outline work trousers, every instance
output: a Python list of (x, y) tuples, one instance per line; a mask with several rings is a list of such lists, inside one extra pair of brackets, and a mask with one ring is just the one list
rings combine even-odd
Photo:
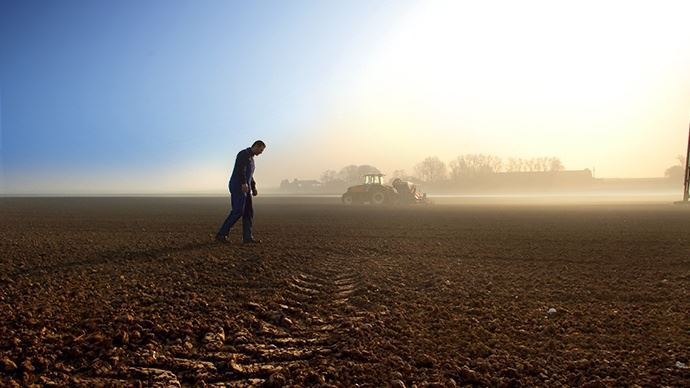
[(244, 193), (240, 190), (237, 194), (231, 191), (230, 200), (231, 198), (231, 210), (218, 232), (218, 235), (227, 236), (233, 225), (242, 217), (243, 233), (243, 238), (245, 241), (250, 240), (253, 238), (252, 232), (253, 212), (252, 198), (251, 193)]

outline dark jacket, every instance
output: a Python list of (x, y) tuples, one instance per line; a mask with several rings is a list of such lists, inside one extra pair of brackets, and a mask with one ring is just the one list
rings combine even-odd
[(241, 188), (242, 184), (248, 184), (251, 188), (251, 190), (256, 190), (256, 183), (253, 178), (253, 174), (255, 169), (254, 156), (250, 148), (246, 148), (238, 153), (236, 159), (233, 171), (230, 179), (229, 186), (231, 192), (241, 192)]

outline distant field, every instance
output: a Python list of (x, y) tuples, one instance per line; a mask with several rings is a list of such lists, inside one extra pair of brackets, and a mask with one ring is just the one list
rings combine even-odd
[(211, 384), (279, 386), (285, 384), (350, 386), (357, 384), (406, 386), (436, 383), (447, 386), (468, 384), (500, 386), (615, 385), (684, 386), (690, 379), (690, 207), (674, 206), (664, 201), (617, 204), (610, 201), (579, 202), (473, 201), (439, 198), (434, 206), (344, 207), (337, 198), (256, 198), (255, 235), (265, 243), (248, 248), (240, 244), (240, 226), (232, 230), (232, 244), (216, 244), (211, 237), (228, 212), (228, 198), (3, 198), (0, 205), (0, 385), (32, 384), (177, 385)]

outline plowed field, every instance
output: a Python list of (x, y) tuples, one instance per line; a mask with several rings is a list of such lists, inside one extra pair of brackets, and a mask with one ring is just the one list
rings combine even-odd
[(671, 205), (443, 205), (399, 207), (344, 207), (335, 199), (274, 199), (257, 197), (255, 204), (255, 236), (264, 242), (255, 246), (242, 245), (239, 225), (232, 231), (230, 244), (215, 243), (211, 238), (227, 213), (227, 198), (70, 198), (0, 199), (0, 385), (213, 386), (293, 385), (374, 386), (547, 386), (690, 385), (690, 209)]

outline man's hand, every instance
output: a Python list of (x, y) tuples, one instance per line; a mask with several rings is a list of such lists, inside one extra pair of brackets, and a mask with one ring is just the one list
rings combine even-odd
[(248, 193), (249, 191), (249, 185), (245, 183), (246, 184), (242, 184), (241, 188), (243, 193)]
[(255, 188), (253, 188), (252, 191), (252, 196), (257, 196), (258, 194), (258, 190)]

